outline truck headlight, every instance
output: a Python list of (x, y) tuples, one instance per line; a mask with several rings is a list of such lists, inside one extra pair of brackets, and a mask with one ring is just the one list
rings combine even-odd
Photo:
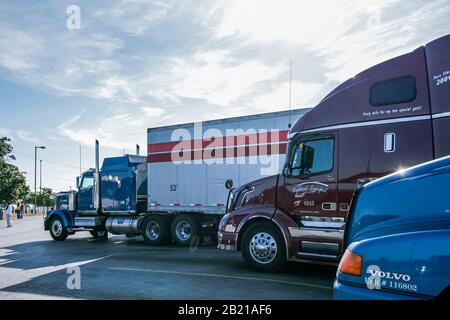
[(235, 232), (236, 228), (232, 223), (232, 219), (230, 219), (230, 213), (229, 213), (225, 215), (224, 215), (219, 224), (219, 231), (230, 232)]

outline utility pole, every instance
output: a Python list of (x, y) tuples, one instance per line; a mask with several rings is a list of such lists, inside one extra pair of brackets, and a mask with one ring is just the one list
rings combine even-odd
[(44, 206), (44, 199), (42, 189), (42, 160), (40, 160), (40, 189), (39, 187), (40, 191), (40, 192), (42, 200), (42, 206)]
[(37, 168), (37, 149), (46, 149), (46, 147), (44, 146), (35, 146), (35, 158), (34, 178), (34, 206), (35, 204), (34, 210), (34, 214), (36, 214), (37, 206)]

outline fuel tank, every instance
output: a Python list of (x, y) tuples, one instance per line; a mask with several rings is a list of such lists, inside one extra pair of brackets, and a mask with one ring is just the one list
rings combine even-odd
[(107, 231), (113, 234), (140, 235), (140, 227), (143, 217), (109, 217), (106, 222), (105, 226)]

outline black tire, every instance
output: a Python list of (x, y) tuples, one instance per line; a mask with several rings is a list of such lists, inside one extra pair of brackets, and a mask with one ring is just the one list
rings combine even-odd
[(108, 240), (108, 232), (106, 231), (101, 231), (93, 230), (95, 231), (90, 231), (91, 236), (95, 239), (104, 240)]
[[(285, 266), (287, 261), (286, 246), (282, 235), (278, 228), (271, 223), (263, 222), (258, 222), (248, 228), (243, 235), (241, 242), (241, 251), (243, 259), (255, 270), (265, 272), (277, 272), (282, 270)], [(258, 242), (261, 246), (260, 253), (255, 246)], [(253, 250), (249, 248), (253, 246)]]
[(164, 245), (169, 241), (170, 237), (170, 231), (168, 219), (165, 217), (154, 215), (156, 216), (151, 216), (146, 218), (142, 223), (141, 229), (142, 231), (143, 237), (145, 241), (148, 245)]
[(187, 214), (183, 214), (178, 216), (173, 220), (171, 228), (171, 233), (173, 241), (179, 246), (198, 246), (200, 243), (201, 231), (200, 222), (195, 216)]
[(49, 225), (49, 231), (52, 238), (56, 241), (64, 241), (68, 236), (68, 232), (66, 228), (65, 228), (62, 220), (58, 217), (53, 217), (50, 222)]

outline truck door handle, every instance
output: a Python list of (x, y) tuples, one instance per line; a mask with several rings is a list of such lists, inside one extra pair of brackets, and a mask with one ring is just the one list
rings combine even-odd
[(336, 211), (337, 206), (336, 203), (332, 202), (323, 202), (322, 205), (322, 210), (327, 211)]

